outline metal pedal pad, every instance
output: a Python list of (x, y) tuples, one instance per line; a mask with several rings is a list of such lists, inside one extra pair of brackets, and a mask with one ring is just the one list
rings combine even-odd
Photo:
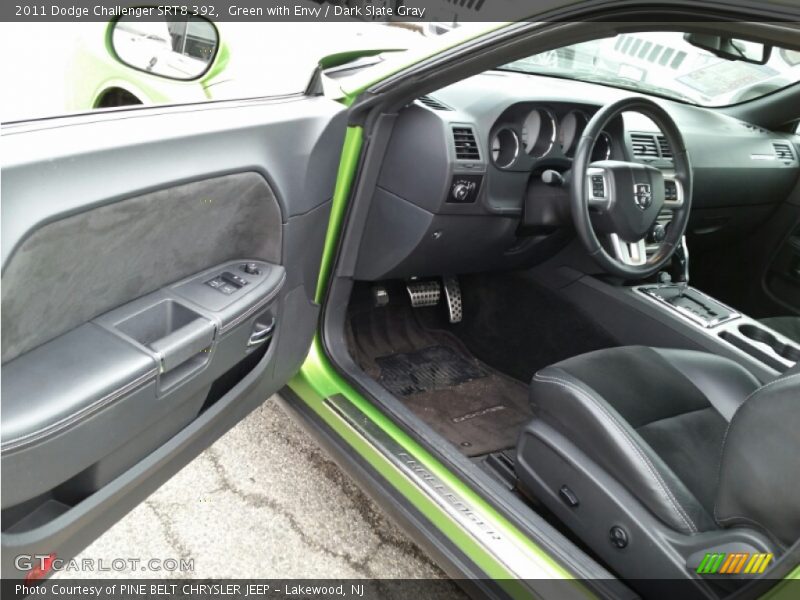
[(460, 323), (463, 317), (463, 307), (460, 286), (456, 277), (452, 276), (448, 276), (443, 278), (445, 297), (445, 301), (447, 309), (449, 321), (451, 323)]
[(441, 295), (441, 289), (438, 281), (428, 281), (420, 282), (416, 281), (414, 282), (409, 282), (406, 287), (409, 295), (412, 307), (414, 308), (434, 306), (439, 302)]

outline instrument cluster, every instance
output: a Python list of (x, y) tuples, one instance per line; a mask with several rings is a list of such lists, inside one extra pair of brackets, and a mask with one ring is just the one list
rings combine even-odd
[[(580, 108), (539, 106), (526, 103), (511, 107), (502, 114), (492, 129), (490, 137), (490, 156), (495, 167), (504, 170), (530, 170), (538, 161), (551, 158), (558, 159), (571, 159), (590, 117), (590, 113)], [(592, 153), (592, 162), (612, 158), (614, 147), (612, 136), (604, 130), (598, 138)]]

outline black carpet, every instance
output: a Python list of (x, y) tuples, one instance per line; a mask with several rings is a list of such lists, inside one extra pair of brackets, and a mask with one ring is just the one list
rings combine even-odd
[(514, 447), (521, 427), (531, 418), (527, 386), (506, 376), (474, 358), (458, 338), (446, 331), (423, 326), (422, 321), (428, 322), (437, 309), (412, 309), (404, 305), (390, 306), (380, 308), (365, 307), (351, 311), (350, 347), (359, 365), (391, 392), (419, 417), (468, 456), (476, 456)]
[(453, 327), (453, 331), (475, 357), (517, 380), (528, 383), (537, 371), (558, 361), (590, 351), (617, 346), (618, 342), (593, 322), (590, 317), (556, 293), (538, 285), (523, 272), (461, 276), (464, 315), (463, 322)]

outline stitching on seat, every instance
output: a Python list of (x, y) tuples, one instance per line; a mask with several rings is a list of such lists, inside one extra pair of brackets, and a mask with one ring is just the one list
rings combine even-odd
[(563, 387), (578, 394), (589, 401), (598, 408), (608, 421), (621, 433), (628, 444), (643, 463), (658, 486), (666, 500), (671, 504), (675, 512), (691, 532), (696, 533), (698, 528), (668, 488), (650, 460), (613, 415), (594, 398), (585, 392), (573, 383), (553, 376), (544, 376), (538, 373), (534, 377), (534, 381), (552, 384)]
[[(800, 377), (800, 372), (794, 374), (778, 378), (758, 388), (749, 394), (741, 404), (737, 408), (727, 426), (724, 434), (720, 452), (717, 477), (716, 489), (719, 490), (721, 483), (722, 468), (726, 444), (729, 432), (733, 423), (742, 407), (756, 394), (773, 385), (796, 377)], [(715, 501), (713, 509), (713, 516), (718, 525), (731, 518), (719, 519), (717, 508), (717, 502)]]

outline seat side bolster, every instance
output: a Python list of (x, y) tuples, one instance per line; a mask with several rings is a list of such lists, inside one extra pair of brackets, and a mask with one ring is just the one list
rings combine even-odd
[(595, 460), (638, 498), (663, 521), (675, 530), (687, 533), (694, 533), (717, 527), (711, 517), (685, 486), (616, 410), (592, 388), (573, 377), (560, 366), (550, 366), (535, 374), (531, 388), (531, 396), (536, 416), (554, 427)]
[(793, 544), (800, 536), (800, 450), (800, 371), (778, 379), (758, 389), (743, 403), (730, 422), (723, 441), (716, 503), (714, 509), (714, 517), (720, 526), (755, 526), (785, 545)]
[(752, 374), (739, 364), (729, 359), (704, 352), (672, 349), (651, 348), (677, 370), (701, 392), (726, 421), (730, 422), (734, 414), (745, 399), (758, 388), (761, 384)]

